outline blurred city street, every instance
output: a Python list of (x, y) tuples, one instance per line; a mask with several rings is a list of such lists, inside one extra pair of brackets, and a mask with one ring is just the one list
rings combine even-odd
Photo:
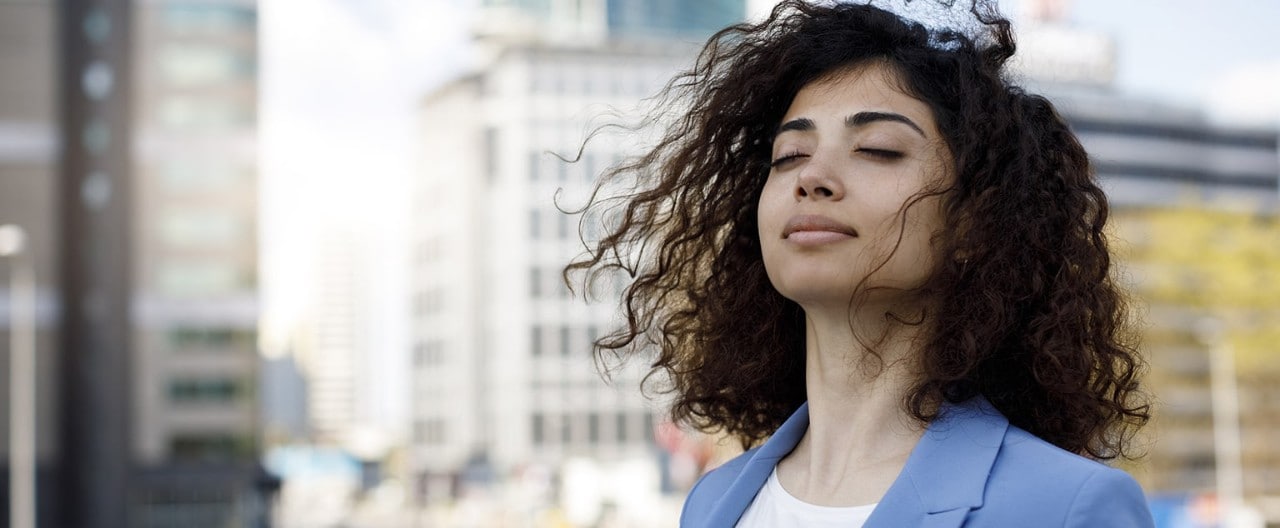
[[(662, 395), (641, 394), (647, 364), (602, 373), (591, 346), (620, 325), (616, 303), (629, 278), (602, 276), (589, 303), (567, 288), (560, 274), (609, 219), (569, 214), (585, 203), (603, 173), (632, 159), (646, 140), (609, 125), (635, 122), (673, 75), (692, 64), (706, 38), (727, 25), (764, 18), (775, 0), (0, 0), (0, 343), (0, 451), (6, 522), (14, 528), (647, 527), (676, 525), (686, 493), (700, 475), (740, 451), (732, 440), (670, 423)], [(1160, 528), (1280, 527), (1280, 48), (1275, 39), (1280, 1), (1010, 0), (1000, 4), (1016, 25), (1018, 82), (1052, 100), (1086, 149), (1111, 205), (1109, 226), (1116, 278), (1131, 294), (1156, 417), (1141, 433), (1142, 458), (1115, 462), (1143, 485)], [(910, 11), (921, 2), (880, 2)]]

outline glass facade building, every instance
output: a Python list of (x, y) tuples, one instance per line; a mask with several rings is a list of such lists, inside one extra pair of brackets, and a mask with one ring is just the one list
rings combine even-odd
[(676, 0), (607, 0), (607, 25), (610, 36), (636, 37), (703, 38), (727, 26), (743, 21), (746, 15), (745, 0), (712, 0), (698, 1)]

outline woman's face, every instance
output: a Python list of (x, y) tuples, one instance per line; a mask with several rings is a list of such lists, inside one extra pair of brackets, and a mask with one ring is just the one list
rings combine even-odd
[(781, 122), (772, 147), (772, 168), (759, 200), (758, 223), (764, 263), (771, 282), (780, 293), (808, 309), (824, 306), (845, 308), (864, 277), (873, 299), (921, 285), (932, 269), (935, 257), (931, 237), (942, 228), (939, 196), (930, 196), (903, 208), (923, 192), (944, 188), (952, 182), (951, 159), (928, 105), (897, 90), (897, 74), (885, 64), (877, 62), (837, 72), (806, 85), (797, 94)]

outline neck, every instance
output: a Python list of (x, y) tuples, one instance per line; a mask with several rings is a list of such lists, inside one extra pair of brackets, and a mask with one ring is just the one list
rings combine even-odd
[(915, 379), (918, 342), (924, 325), (905, 325), (884, 317), (885, 310), (865, 307), (850, 319), (847, 310), (806, 310), (806, 390), (809, 404), (810, 426), (800, 443), (779, 467), (780, 476), (789, 475), (783, 482), (797, 496), (815, 503), (837, 505), (863, 504), (877, 501), (901, 469), (924, 429), (903, 407), (905, 397)]
[(867, 309), (864, 316), (851, 319), (822, 312), (806, 313), (806, 386), (812, 431), (837, 440), (857, 440), (852, 443), (840, 442), (841, 451), (848, 452), (851, 444), (856, 450), (879, 451), (884, 441), (899, 444), (896, 434), (907, 428), (914, 421), (903, 408), (903, 402), (915, 377), (918, 346), (922, 325), (906, 325), (885, 319), (883, 309)]

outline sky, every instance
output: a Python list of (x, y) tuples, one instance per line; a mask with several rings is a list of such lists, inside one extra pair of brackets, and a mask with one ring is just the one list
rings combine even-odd
[(1195, 105), (1202, 104), (1217, 121), (1275, 125), (1280, 124), (1280, 27), (1280, 2), (1272, 0), (1077, 0), (1072, 3), (1069, 19), (1073, 26), (1101, 30), (1115, 37), (1118, 53), (1117, 86), (1121, 91)]
[[(281, 353), (288, 329), (305, 315), (309, 276), (308, 251), (316, 238), (339, 228), (368, 234), (362, 241), (374, 266), (369, 300), (376, 308), (373, 341), (362, 376), (376, 381), (364, 397), (362, 413), (387, 426), (407, 423), (408, 385), (407, 256), (411, 246), (409, 190), (413, 175), (431, 162), (415, 158), (419, 100), (431, 90), (474, 65), (477, 56), (466, 42), (478, 0), (261, 0), (261, 97), (263, 337), (267, 355)], [(1106, 32), (1114, 38), (1118, 49), (1117, 92), (1205, 108), (1216, 121), (1280, 127), (1280, 41), (1276, 37), (1280, 0), (1077, 0), (1068, 3), (1067, 25)], [(1005, 1), (1001, 8), (1018, 23), (1021, 1)], [(748, 12), (759, 14), (773, 4), (768, 0), (750, 0)]]
[(454, 43), (466, 40), (461, 27), (448, 21), (463, 16), (443, 1), (301, 0), (262, 0), (260, 7), (261, 30), (260, 143), (262, 167), (261, 205), (262, 335), (265, 355), (277, 357), (286, 351), (290, 331), (304, 318), (313, 284), (311, 253), (317, 239), (340, 229), (361, 233), (358, 248), (372, 264), (367, 302), (376, 309), (370, 318), (371, 349), (365, 352), (357, 380), (370, 390), (361, 391), (357, 414), (384, 429), (403, 428), (407, 421), (407, 296), (401, 293), (407, 283), (408, 223), (408, 182), (414, 169), (415, 103), (426, 91), (460, 68), (463, 54)]

